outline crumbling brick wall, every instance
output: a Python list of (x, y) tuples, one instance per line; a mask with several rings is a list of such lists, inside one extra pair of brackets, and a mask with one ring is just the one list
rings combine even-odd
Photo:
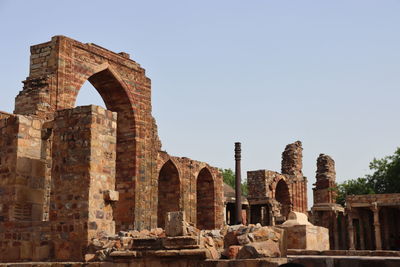
[(157, 136), (155, 122), (151, 114), (151, 97), (150, 80), (145, 75), (145, 70), (138, 64), (130, 59), (126, 53), (118, 54), (93, 44), (84, 44), (63, 36), (54, 36), (51, 41), (31, 47), (31, 59), (30, 74), (24, 83), (24, 88), (16, 98), (15, 113), (22, 114), (33, 114), (45, 119), (50, 119), (54, 117), (55, 111), (74, 107), (76, 98), (82, 85), (89, 80), (98, 91), (105, 103), (108, 109), (118, 113), (116, 176), (117, 189), (120, 193), (120, 201), (116, 206), (115, 215), (119, 228), (148, 228), (152, 226), (141, 223), (154, 212), (149, 205), (149, 196), (156, 193), (151, 186), (156, 178), (155, 162), (160, 143)]
[[(8, 241), (0, 245), (0, 254), (13, 255), (12, 260), (36, 259), (33, 255), (37, 252), (33, 247), (43, 247), (48, 259), (82, 259), (90, 238), (103, 234), (113, 234), (114, 230), (155, 228), (158, 224), (159, 188), (158, 184), (162, 165), (170, 158), (177, 167), (179, 178), (179, 189), (172, 192), (178, 196), (178, 209), (187, 211), (192, 222), (206, 228), (220, 227), (223, 223), (222, 176), (218, 170), (204, 163), (185, 158), (171, 157), (162, 151), (155, 120), (152, 116), (150, 79), (146, 77), (144, 69), (122, 52), (118, 54), (93, 44), (84, 44), (63, 36), (55, 36), (48, 42), (31, 47), (30, 76), (25, 80), (23, 89), (16, 98), (14, 115), (0, 112), (0, 208), (0, 236)], [(93, 106), (75, 108), (75, 101), (81, 87), (87, 80), (95, 87), (103, 99), (108, 110)], [(24, 236), (24, 243), (19, 241)], [(49, 242), (42, 244), (39, 240)]]
[[(302, 152), (303, 150), (301, 141), (297, 141), (294, 143), (287, 145), (282, 155), (282, 174), (274, 171), (265, 170), (247, 171), (247, 178), (249, 189), (248, 199), (251, 206), (255, 207), (257, 205), (265, 205), (271, 214), (277, 208), (272, 200), (277, 200), (280, 204), (281, 215), (287, 216), (289, 211), (295, 211), (307, 213), (307, 179), (303, 176), (302, 169)], [(255, 215), (260, 213), (255, 210), (251, 208), (252, 211)]]
[[(159, 171), (166, 165), (173, 164), (178, 172), (180, 185), (179, 186), (181, 192), (179, 202), (180, 206), (186, 215), (186, 219), (190, 222), (202, 229), (215, 229), (221, 227), (223, 223), (223, 188), (222, 175), (218, 169), (210, 166), (208, 164), (183, 157), (174, 157), (169, 155), (165, 152), (160, 151), (157, 165)], [(207, 193), (203, 192), (205, 188), (209, 191)], [(157, 183), (158, 189), (161, 186)]]
[(336, 180), (335, 163), (333, 159), (328, 155), (320, 154), (317, 160), (317, 164), (316, 179), (315, 187), (313, 188), (314, 196), (314, 204), (323, 203), (336, 203), (336, 190), (335, 192), (336, 184)]
[(29, 116), (5, 114), (3, 113), (0, 120), (0, 129), (1, 133), (0, 144), (0, 202), (1, 206), (0, 213), (0, 221), (21, 221), (42, 220), (43, 215), (44, 193), (45, 160), (42, 159), (41, 148), (42, 143), (41, 136), (41, 130), (42, 120)]

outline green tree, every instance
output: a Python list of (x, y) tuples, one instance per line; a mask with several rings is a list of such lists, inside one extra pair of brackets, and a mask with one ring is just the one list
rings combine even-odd
[(400, 193), (400, 148), (398, 148), (393, 155), (385, 157), (381, 159), (375, 159), (370, 163), (369, 168), (374, 171), (372, 175), (366, 175), (366, 178), (376, 193), (380, 194), (387, 193)]
[(346, 181), (342, 183), (337, 186), (337, 195), (336, 202), (339, 204), (344, 205), (345, 203), (345, 199), (347, 195), (354, 195), (369, 194), (373, 194), (375, 193), (373, 189), (366, 179), (364, 178), (356, 178), (358, 179), (354, 179)]
[[(223, 180), (224, 182), (233, 188), (235, 188), (235, 175), (232, 169), (220, 169), (221, 173), (222, 171)], [(242, 195), (247, 196), (248, 192), (247, 180), (243, 181), (242, 182), (241, 187)]]
[(400, 148), (397, 148), (394, 154), (380, 159), (374, 158), (372, 162), (370, 162), (369, 167), (373, 174), (368, 174), (363, 177), (346, 181), (338, 185), (337, 190), (337, 203), (344, 204), (347, 195), (373, 194), (396, 193), (400, 193)]

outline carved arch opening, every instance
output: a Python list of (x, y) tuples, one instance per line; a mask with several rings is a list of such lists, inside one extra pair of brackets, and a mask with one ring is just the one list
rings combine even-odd
[(284, 179), (281, 179), (277, 184), (275, 191), (275, 198), (281, 205), (280, 212), (281, 210), (281, 215), (285, 217), (286, 220), (291, 209), (291, 205), (290, 194), (288, 186)]
[(207, 168), (203, 168), (199, 173), (197, 178), (196, 187), (196, 213), (197, 229), (215, 229), (215, 190), (214, 181), (211, 173)]
[(176, 211), (180, 210), (180, 181), (178, 169), (172, 161), (168, 160), (162, 167), (160, 170), (158, 180), (158, 200), (157, 219), (157, 223), (158, 227), (163, 228), (165, 227), (165, 219), (167, 212)]

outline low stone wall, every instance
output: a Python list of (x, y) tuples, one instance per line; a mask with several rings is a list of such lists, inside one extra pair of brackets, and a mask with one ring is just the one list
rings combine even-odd
[(155, 267), (161, 266), (166, 267), (246, 267), (279, 267), (287, 263), (295, 263), (300, 264), (305, 267), (346, 267), (351, 266), (356, 267), (365, 266), (396, 267), (400, 266), (400, 257), (383, 257), (353, 256), (289, 256), (288, 258), (258, 259), (224, 260), (203, 260), (183, 258), (173, 258), (143, 259), (129, 260), (114, 262), (37, 262), (15, 263), (1, 263), (0, 267), (32, 267), (36, 266), (45, 267), (101, 267), (144, 267), (148, 266)]
[(288, 259), (289, 262), (300, 264), (305, 267), (350, 267), (348, 266), (357, 267), (372, 267), (376, 266), (383, 267), (396, 267), (400, 266), (400, 258), (396, 257), (379, 257), (357, 256), (290, 256)]
[(378, 250), (314, 250), (292, 249), (288, 249), (287, 251), (287, 255), (293, 256), (297, 255), (298, 256), (355, 256), (360, 257), (358, 256), (379, 257), (399, 257), (400, 260), (400, 251)]
[(182, 258), (178, 258), (174, 258), (152, 259), (140, 259), (132, 261), (118, 262), (93, 262), (89, 263), (85, 262), (40, 262), (18, 263), (8, 263), (0, 264), (1, 267), (5, 266), (10, 267), (35, 267), (37, 266), (44, 267), (115, 267), (155, 267), (177, 267), (175, 266), (184, 267), (255, 267), (278, 267), (288, 262), (286, 258), (264, 259), (231, 260), (203, 260)]
[(6, 222), (0, 223), (0, 261), (4, 262), (9, 261), (36, 261), (53, 259), (66, 260), (82, 260), (82, 255), (88, 244), (87, 236), (81, 234), (87, 231), (88, 226), (86, 221), (80, 221), (76, 220), (67, 223), (61, 222)]

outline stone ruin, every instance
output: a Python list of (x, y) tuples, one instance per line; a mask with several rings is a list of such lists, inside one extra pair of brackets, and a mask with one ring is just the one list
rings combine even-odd
[[(200, 229), (210, 229), (221, 228), (223, 224), (222, 176), (219, 170), (205, 163), (182, 157), (175, 157), (162, 150), (155, 121), (151, 113), (151, 80), (145, 76), (145, 70), (126, 53), (115, 53), (92, 43), (85, 44), (63, 36), (55, 36), (48, 42), (31, 46), (30, 67), (29, 75), (23, 83), (23, 89), (16, 98), (14, 114), (0, 112), (0, 260), (41, 260), (45, 259), (82, 260), (92, 239), (112, 235), (117, 231), (164, 228), (165, 218), (168, 212), (184, 211), (188, 222)], [(88, 80), (97, 90), (105, 102), (107, 110), (96, 106), (74, 107), (80, 88)]]
[[(307, 212), (307, 179), (302, 172), (302, 145), (300, 141), (287, 145), (282, 155), (281, 173), (265, 170), (249, 171), (247, 178), (249, 187), (247, 221), (251, 224), (227, 226), (224, 222), (224, 203), (222, 175), (219, 170), (205, 163), (182, 157), (175, 157), (162, 150), (155, 121), (151, 113), (151, 83), (144, 70), (124, 52), (115, 53), (92, 43), (84, 44), (64, 36), (55, 36), (48, 42), (32, 46), (29, 75), (23, 83), (23, 90), (16, 96), (14, 115), (0, 111), (0, 262), (49, 261), (48, 266), (56, 262), (79, 262), (83, 265), (98, 266), (110, 262), (128, 266), (133, 262), (139, 266), (237, 266), (259, 266), (276, 266), (288, 262), (287, 255), (292, 256), (291, 261), (314, 266), (330, 266), (333, 260), (323, 258), (329, 255), (349, 255), (400, 256), (393, 251), (362, 254), (350, 251), (357, 249), (395, 249), (390, 233), (400, 234), (396, 226), (400, 221), (399, 194), (360, 196), (348, 196), (346, 209), (336, 203), (334, 159), (322, 153), (318, 158), (312, 213)], [(95, 106), (74, 107), (80, 88), (87, 80), (97, 89), (108, 109)], [(337, 258), (338, 266), (351, 264), (347, 259)], [(305, 255), (323, 255), (320, 260)], [(337, 249), (351, 249), (344, 254)], [(309, 223), (306, 213), (315, 225)], [(394, 260), (395, 267), (400, 261)]]
[(282, 173), (266, 170), (247, 171), (247, 178), (249, 189), (249, 194), (247, 198), (250, 206), (249, 219), (250, 223), (260, 223), (263, 225), (273, 225), (282, 223), (287, 219), (290, 212), (293, 211), (307, 213), (307, 178), (303, 176), (302, 169), (302, 144), (299, 140), (294, 143), (287, 145), (282, 155)]

